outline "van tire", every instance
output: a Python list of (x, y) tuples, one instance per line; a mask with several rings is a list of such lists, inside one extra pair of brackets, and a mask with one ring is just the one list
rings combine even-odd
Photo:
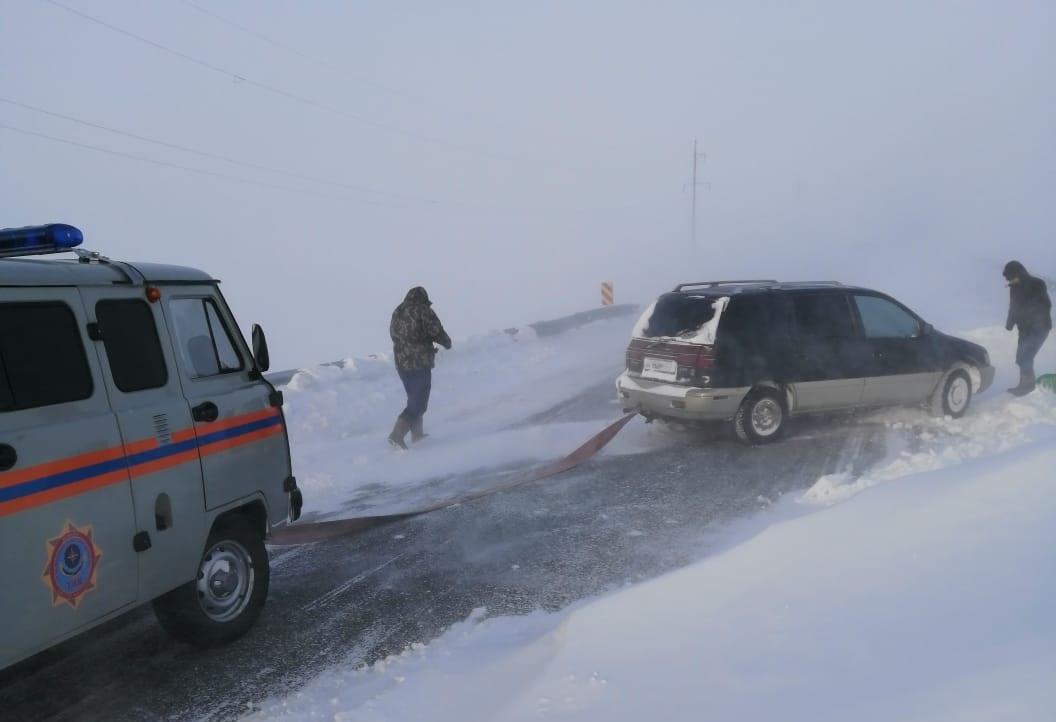
[(262, 536), (244, 517), (235, 516), (218, 523), (209, 536), (200, 562), (196, 579), (154, 600), (154, 611), (161, 626), (176, 639), (198, 647), (206, 648), (225, 644), (245, 634), (258, 618), (266, 599), (270, 578), (269, 560)]
[(753, 444), (760, 444), (772, 442), (780, 436), (787, 425), (787, 411), (783, 398), (777, 390), (770, 388), (759, 388), (749, 393), (739, 407), (734, 419), (734, 430), (741, 440)]
[(965, 414), (972, 398), (972, 382), (966, 371), (962, 369), (956, 369), (947, 375), (936, 395), (932, 403), (933, 412), (936, 416), (959, 418)]

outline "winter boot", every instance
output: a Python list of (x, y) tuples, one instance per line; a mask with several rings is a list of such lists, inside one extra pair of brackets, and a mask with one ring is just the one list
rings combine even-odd
[(387, 439), (393, 447), (406, 450), (407, 446), (404, 440), (405, 436), (411, 429), (411, 422), (403, 414), (399, 414), (392, 431)]
[(410, 426), (411, 436), (411, 441), (416, 442), (420, 441), (428, 436), (423, 430), (423, 417), (419, 416), (412, 421)]
[(1035, 378), (1033, 374), (1021, 372), (1020, 376), (1020, 380), (1018, 385), (1007, 390), (1010, 393), (1015, 396), (1023, 396), (1029, 393), (1035, 389)]

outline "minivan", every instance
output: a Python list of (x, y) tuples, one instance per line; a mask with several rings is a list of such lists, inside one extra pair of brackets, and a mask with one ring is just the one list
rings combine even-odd
[(833, 282), (780, 282), (773, 280), (733, 280), (681, 283), (649, 304), (634, 327), (626, 351), (625, 370), (616, 381), (618, 399), (625, 412), (636, 412), (647, 418), (684, 422), (727, 420), (741, 439), (754, 444), (772, 441), (782, 434), (790, 417), (804, 414), (895, 405), (925, 405), (934, 413), (958, 418), (966, 412), (973, 394), (989, 388), (995, 374), (985, 347), (940, 332), (899, 301), (879, 291)]

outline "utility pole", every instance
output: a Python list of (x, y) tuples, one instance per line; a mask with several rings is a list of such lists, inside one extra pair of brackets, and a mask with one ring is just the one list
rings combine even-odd
[(695, 261), (697, 250), (697, 185), (698, 187), (697, 174), (698, 158), (706, 158), (706, 153), (699, 153), (696, 138), (693, 143), (692, 188), (691, 230), (691, 252)]

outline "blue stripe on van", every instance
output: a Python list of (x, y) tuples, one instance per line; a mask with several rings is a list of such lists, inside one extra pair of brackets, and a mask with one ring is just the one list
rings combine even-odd
[(276, 415), (237, 426), (202, 435), (198, 437), (198, 446), (203, 446), (257, 431), (258, 430), (281, 424), (281, 417)]
[(46, 476), (4, 488), (0, 488), (0, 503), (5, 502), (85, 480), (96, 476), (126, 468), (126, 461), (123, 456), (109, 461), (102, 462)]
[(131, 471), (134, 472), (136, 466), (178, 454), (195, 448), (197, 444), (193, 437), (184, 441), (172, 443), (142, 452), (135, 453), (127, 457)]
[(82, 481), (128, 467), (134, 475), (136, 466), (149, 463), (214, 443), (231, 439), (282, 423), (281, 416), (277, 415), (199, 436), (196, 441), (194, 438), (107, 461), (88, 465), (67, 471), (49, 475), (7, 487), (0, 487), (0, 503), (6, 502)]

